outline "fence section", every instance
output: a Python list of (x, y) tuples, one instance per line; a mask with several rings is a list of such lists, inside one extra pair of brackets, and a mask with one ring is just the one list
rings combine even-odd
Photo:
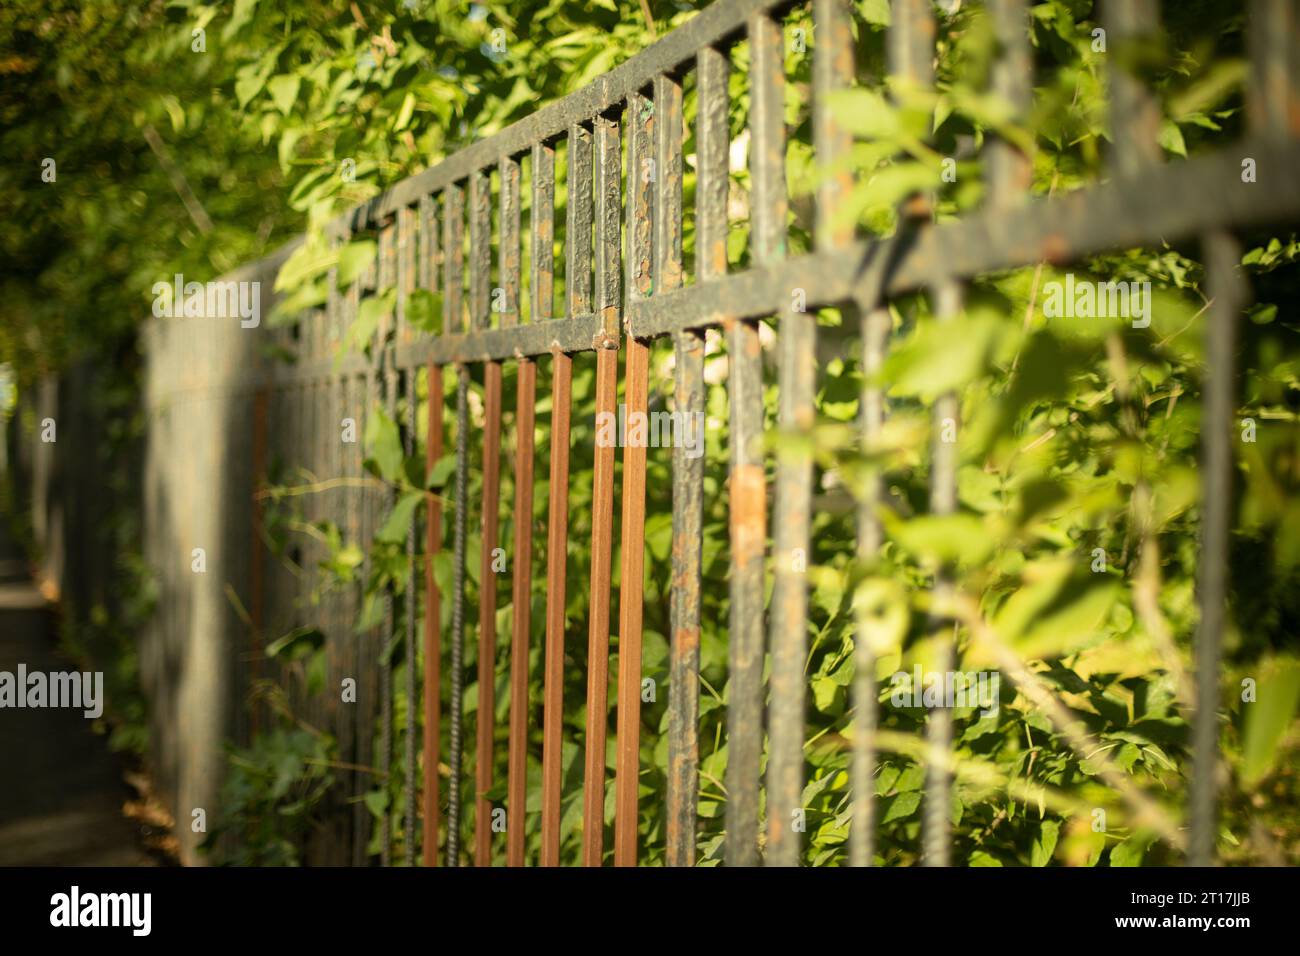
[[(790, 255), (784, 29), (789, 2), (721, 0), (598, 81), (403, 182), (330, 226), (332, 242), (378, 236), (377, 266), (346, 289), (332, 272), (328, 304), (282, 331), (230, 332), (222, 344), (201, 339), (212, 326), (184, 319), (151, 328), (151, 538), (167, 575), (161, 636), (229, 603), (209, 585), (197, 591), (182, 561), (192, 541), (216, 539), (232, 564), (215, 569), (247, 610), (241, 684), (269, 675), (265, 640), (318, 621), (330, 644), (330, 686), (355, 677), (357, 705), (330, 704), (306, 717), (335, 731), (352, 774), (353, 823), (320, 858), (366, 861), (371, 828), (359, 797), (394, 761), (394, 647), (404, 648), (405, 700), (423, 702), (423, 760), (407, 734), (404, 804), (381, 810), (380, 860), (413, 862), (490, 864), (497, 727), (494, 670), (499, 637), (509, 642), (505, 854), (510, 865), (560, 862), (566, 712), (584, 711), (581, 861), (605, 862), (606, 750), (611, 691), (615, 710), (612, 857), (617, 866), (637, 863), (647, 449), (597, 444), (591, 466), (590, 549), (589, 578), (568, 580), (574, 361), (594, 361), (597, 416), (647, 411), (652, 340), (672, 338), (676, 411), (703, 411), (705, 333), (720, 329), (729, 354), (729, 668), (726, 862), (791, 865), (801, 860), (800, 833), (790, 825), (804, 787), (808, 582), (795, 556), (809, 551), (814, 469), (809, 454), (781, 454), (769, 483), (763, 437), (761, 320), (776, 320), (780, 431), (798, 433), (813, 426), (819, 307), (837, 307), (858, 323), (861, 368), (878, 371), (888, 347), (890, 299), (922, 290), (941, 322), (961, 312), (965, 282), (986, 272), (1201, 236), (1214, 300), (1208, 363), (1198, 707), (1190, 860), (1213, 857), (1215, 708), (1229, 513), (1232, 329), (1240, 314), (1232, 230), (1300, 217), (1300, 64), (1296, 4), (1283, 0), (1251, 3), (1250, 138), (1213, 154), (1163, 165), (1148, 91), (1120, 65), (1113, 76), (1111, 179), (1062, 195), (1029, 198), (1029, 159), (1004, 140), (986, 143), (987, 197), (982, 211), (938, 224), (928, 195), (910, 198), (895, 236), (864, 239), (836, 213), (853, 182), (844, 165), (852, 144), (829, 104), (834, 91), (857, 83), (855, 24), (847, 2), (814, 0), (812, 124), (816, 162), (831, 173), (814, 196), (812, 253)], [(271, 480), (330, 487), (307, 498), (303, 521), (333, 520), (351, 541), (367, 542), (393, 505), (393, 489), (363, 476), (359, 445), (339, 443), (336, 431), (347, 418), (360, 427), (382, 407), (432, 472), (452, 446), (455, 472), (401, 535), (412, 573), (387, 585), (367, 631), (351, 637), (358, 595), (333, 593), (314, 606), (307, 573), (323, 551), (268, 552), (264, 491)], [(679, 448), (672, 459), (672, 566), (666, 847), (669, 865), (695, 863), (704, 467)], [(860, 641), (853, 724), (853, 864), (872, 860), (876, 696), (870, 647)], [(1022, 118), (1030, 105), (1032, 71), (1025, 0), (987, 0), (1001, 52), (992, 87)], [(887, 44), (891, 73), (921, 88), (933, 85), (935, 15), (928, 0), (894, 0)], [(951, 717), (940, 711), (929, 722), (923, 860), (948, 863)], [(750, 192), (748, 266), (729, 269), (733, 77), (743, 74)], [(527, 669), (534, 640), (542, 641), (540, 859), (525, 860), (530, 722)], [(957, 447), (939, 434), (960, 412), (955, 394), (935, 401), (930, 510), (955, 511)], [(564, 610), (573, 587), (589, 592), (586, 700), (563, 699), (565, 656), (575, 640)], [(1159, 27), (1154, 4), (1117, 2), (1104, 7), (1113, 45)], [(464, 681), (472, 545), (477, 545), (477, 699), (468, 733)], [(372, 298), (396, 287), (396, 309), (357, 353), (338, 348)], [(878, 475), (859, 506), (858, 556), (870, 564), (883, 542)], [(436, 292), (443, 306), (441, 334), (417, 332), (405, 310), (414, 288)], [(886, 417), (885, 399), (869, 374), (861, 398), (861, 439), (875, 442)], [(1013, 657), (1003, 671), (1050, 716), (1068, 723), (1062, 708)], [(958, 619), (951, 582), (938, 573), (931, 632), (953, 635)], [(497, 633), (502, 596), (492, 559), (508, 547), (512, 561), (510, 629)], [(512, 541), (500, 541), (502, 454), (513, 471)], [(615, 544), (619, 565), (617, 686), (609, 688)], [(544, 634), (531, 634), (531, 583), (546, 574)], [(683, 197), (684, 137), (694, 137), (694, 208)], [(502, 427), (505, 372), (515, 380), (513, 435)], [(1242, 182), (1243, 156), (1270, 172), (1267, 185)], [(548, 474), (546, 512), (533, 514), (536, 472)], [(1142, 794), (1121, 788), (1140, 819), (1152, 809)], [(465, 792), (465, 748), (475, 750), (474, 790)], [(689, 220), (696, 253), (688, 274), (682, 243)], [(472, 809), (474, 841), (461, 847), (462, 815)], [(230, 647), (204, 659), (219, 670), (236, 657)], [(417, 681), (416, 627), (423, 618), (423, 672)], [(563, 206), (563, 253), (554, 257), (557, 211)], [(180, 410), (191, 393), (207, 403), (196, 417)], [(226, 615), (210, 633), (234, 634), (241, 625)], [(278, 261), (254, 267), (269, 290)], [(213, 445), (195, 436), (214, 427), (229, 439)], [(182, 450), (224, 449), (201, 464)], [(806, 309), (793, 306), (792, 291), (806, 290)], [(551, 415), (538, 415), (539, 380)], [(270, 343), (292, 363), (270, 361)], [(1182, 848), (1182, 831), (1162, 834)]]

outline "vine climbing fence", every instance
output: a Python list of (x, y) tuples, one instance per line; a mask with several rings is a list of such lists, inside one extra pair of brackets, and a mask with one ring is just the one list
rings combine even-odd
[[(1159, 833), (1196, 863), (1214, 852), (1217, 671), (1225, 611), (1234, 329), (1245, 300), (1234, 230), (1300, 217), (1300, 10), (1289, 0), (1250, 3), (1249, 138), (1211, 153), (1165, 163), (1151, 92), (1116, 59), (1109, 94), (1112, 142), (1106, 179), (1062, 195), (1030, 196), (1030, 160), (1015, 143), (991, 137), (981, 146), (987, 189), (981, 210), (939, 223), (926, 193), (907, 200), (894, 236), (864, 239), (838, 210), (853, 188), (852, 138), (832, 107), (836, 90), (872, 82), (858, 69), (852, 11), (838, 0), (813, 0), (812, 141), (821, 179), (811, 204), (813, 251), (790, 254), (784, 20), (792, 5), (771, 0), (720, 0), (593, 83), (401, 182), (329, 226), (329, 242), (376, 239), (376, 260), (355, 282), (331, 270), (327, 302), (276, 327), (180, 317), (149, 324), (145, 555), (160, 572), (159, 613), (144, 641), (143, 677), (153, 699), (159, 769), (180, 812), (215, 802), (225, 737), (244, 741), (270, 718), (264, 705), (242, 706), (249, 689), (292, 667), (267, 655), (268, 641), (308, 626), (323, 634), (329, 693), (303, 696), (294, 712), (336, 736), (348, 794), (312, 845), (316, 862), (489, 863), (502, 840), (509, 865), (560, 863), (565, 716), (581, 713), (582, 861), (637, 864), (639, 804), (664, 802), (666, 863), (696, 863), (704, 462), (680, 442), (672, 453), (672, 554), (666, 792), (642, 793), (642, 641), (647, 449), (635, 442), (572, 447), (573, 361), (593, 353), (596, 414), (647, 413), (654, 339), (673, 341), (672, 396), (680, 421), (704, 412), (706, 336), (717, 329), (727, 346), (729, 566), (726, 863), (794, 865), (801, 857), (796, 818), (804, 786), (808, 580), (801, 566), (814, 516), (814, 459), (796, 443), (774, 456), (764, 442), (762, 320), (775, 323), (780, 433), (813, 428), (820, 308), (840, 309), (864, 370), (859, 440), (869, 447), (886, 427), (886, 400), (873, 378), (889, 349), (891, 299), (923, 292), (940, 323), (960, 314), (966, 282), (984, 273), (1040, 263), (1066, 264), (1101, 251), (1200, 238), (1211, 293), (1204, 406), (1197, 693), (1189, 827)], [(287, 550), (275, 547), (271, 488), (295, 474), (313, 478), (300, 518), (309, 527), (333, 523), (347, 541), (368, 542), (380, 531), (411, 558), (405, 580), (387, 580), (367, 609), (361, 587), (316, 590), (307, 572), (327, 557), (327, 544), (305, 535)], [(869, 641), (859, 641), (852, 729), (851, 863), (871, 860), (877, 698)], [(399, 426), (403, 451), (447, 479), (430, 483), (419, 510), (396, 510), (395, 484), (367, 479), (362, 441), (339, 440), (349, 419), (364, 436), (380, 409)], [(999, 47), (991, 86), (1019, 118), (1031, 108), (1033, 65), (1025, 0), (987, 0)], [(894, 0), (887, 42), (890, 75), (923, 89), (934, 83), (935, 14), (928, 0)], [(948, 863), (951, 722), (938, 710), (929, 720), (922, 859)], [(958, 444), (940, 437), (960, 417), (955, 394), (934, 401), (930, 510), (955, 511)], [(743, 138), (748, 158), (748, 266), (730, 268), (732, 147)], [(1011, 653), (997, 666), (1080, 749), (1088, 743), (1058, 699)], [(1159, 28), (1154, 2), (1125, 0), (1103, 10), (1112, 46)], [(868, 563), (886, 540), (879, 475), (858, 504), (858, 555)], [(590, 537), (570, 541), (571, 458), (591, 454)], [(981, 631), (940, 568), (933, 581), (933, 620)], [(389, 766), (404, 768), (403, 800), (379, 808), (378, 840), (362, 797)], [(260, 283), (264, 315), (287, 250), (224, 279)], [(528, 698), (530, 651), (541, 644), (540, 778), (528, 776), (539, 712)], [(586, 700), (564, 698), (565, 657), (586, 638)], [(513, 461), (503, 461), (503, 374), (515, 365)], [(409, 314), (416, 289), (441, 302), (441, 331), (429, 334)], [(396, 289), (392, 309), (348, 351), (368, 301)], [(499, 607), (528, 608), (536, 578), (546, 579), (544, 629), (526, 612), (499, 619)], [(586, 634), (574, 633), (565, 612), (574, 588), (589, 592)], [(508, 643), (508, 705), (493, 700), (498, 640)], [(1117, 785), (1133, 814), (1158, 828), (1160, 817), (1139, 790)], [(477, 640), (478, 699), (467, 708), (465, 651)], [(684, 192), (684, 136), (693, 136), (694, 195)], [(591, 548), (585, 579), (573, 580), (573, 548)], [(748, 100), (743, 130), (728, 122), (736, 95)], [(527, 859), (525, 833), (540, 825), (540, 856)], [(508, 751), (504, 787), (492, 775), (500, 745)], [(694, 229), (694, 262), (683, 261), (684, 223)], [(611, 706), (615, 714), (612, 782), (606, 762)], [(396, 721), (417, 728), (393, 754)], [(501, 501), (502, 469), (512, 470), (513, 501)], [(513, 541), (499, 541), (502, 508), (508, 511)], [(544, 470), (549, 500), (535, 501), (536, 476)], [(1246, 157), (1259, 169), (1259, 182), (1243, 181)], [(194, 574), (194, 548), (204, 549), (205, 573)], [(492, 562), (509, 557), (508, 586)], [(478, 608), (467, 606), (476, 566)], [(611, 781), (613, 832), (604, 824)], [(354, 701), (334, 690), (354, 679)]]

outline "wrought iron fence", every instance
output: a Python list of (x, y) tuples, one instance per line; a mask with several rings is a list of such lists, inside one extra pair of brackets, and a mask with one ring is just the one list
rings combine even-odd
[[(1199, 701), (1218, 700), (1231, 472), (1233, 340), (1243, 297), (1232, 230), (1300, 216), (1300, 14), (1291, 0), (1251, 3), (1250, 138), (1215, 153), (1163, 164), (1152, 97), (1121, 65), (1113, 67), (1111, 177), (1063, 196), (1029, 197), (1028, 159), (1009, 141), (986, 144), (987, 203), (970, 217), (938, 224), (925, 195), (910, 201), (894, 237), (865, 240), (835, 212), (853, 184), (850, 172), (828, 174), (814, 196), (814, 251), (789, 255), (783, 19), (793, 5), (772, 0), (722, 0), (595, 82), (399, 184), (330, 225), (334, 243), (378, 232), (378, 264), (345, 289), (332, 272), (328, 303), (286, 328), (250, 333), (188, 318), (150, 327), (149, 536), (155, 565), (175, 568), (175, 547), (200, 539), (223, 542), (214, 578), (231, 584), (236, 600), (194, 590), (186, 568), (164, 576), (160, 627), (214, 642), (204, 657), (242, 691), (264, 674), (263, 640), (302, 619), (311, 584), (292, 567), (312, 567), (325, 551), (310, 541), (287, 563), (266, 548), (267, 475), (288, 465), (335, 480), (362, 476), (361, 446), (333, 440), (339, 421), (385, 407), (413, 455), (422, 430), (429, 469), (445, 456), (447, 411), (454, 413), (452, 500), (429, 494), (421, 538), (414, 516), (404, 531), (411, 576), (386, 592), (376, 626), (353, 637), (360, 596), (331, 592), (308, 614), (328, 635), (330, 681), (355, 676), (360, 704), (311, 703), (307, 719), (336, 730), (357, 797), (392, 758), (394, 645), (405, 648), (405, 700), (423, 707), (423, 757), (406, 734), (404, 806), (382, 809), (381, 860), (390, 863), (394, 820), (426, 865), (491, 862), (498, 590), (491, 561), (499, 540), (503, 367), (517, 365), (511, 594), (515, 608), (528, 607), (534, 574), (546, 573), (545, 633), (532, 634), (530, 613), (515, 613), (510, 627), (506, 855), (510, 865), (560, 862), (562, 748), (563, 684), (567, 595), (575, 585), (590, 589), (581, 861), (603, 862), (614, 538), (620, 542), (613, 863), (636, 865), (647, 449), (624, 446), (616, 523), (616, 447), (594, 448), (589, 581), (567, 581), (573, 357), (595, 353), (597, 414), (616, 414), (621, 379), (628, 416), (647, 412), (652, 339), (672, 338), (676, 411), (703, 413), (705, 332), (720, 329), (728, 346), (730, 586), (726, 863), (793, 865), (800, 859), (800, 836), (788, 825), (804, 786), (808, 582), (791, 555), (809, 549), (814, 500), (811, 457), (783, 454), (766, 480), (759, 319), (776, 317), (780, 429), (804, 430), (813, 422), (819, 307), (837, 307), (859, 324), (864, 371), (878, 370), (888, 347), (890, 298), (923, 290), (941, 322), (961, 312), (965, 282), (985, 272), (1200, 236), (1211, 290), (1202, 480), (1204, 509), (1196, 664)], [(666, 863), (691, 866), (696, 854), (703, 460), (673, 451)], [(840, 171), (853, 142), (827, 104), (832, 92), (859, 82), (849, 4), (813, 0), (812, 130), (818, 165)], [(860, 641), (853, 723), (851, 863), (872, 860), (876, 701), (869, 647)], [(732, 72), (738, 43), (748, 64), (749, 266), (728, 268)], [(1160, 835), (1201, 864), (1214, 854), (1216, 706), (1204, 702), (1196, 712), (1190, 834), (1168, 828)], [(1023, 117), (1030, 105), (1033, 75), (1025, 0), (987, 0), (1000, 49), (992, 88)], [(325, 480), (304, 506), (306, 520), (331, 518), (351, 541), (370, 541), (394, 494), (359, 481)], [(894, 0), (887, 44), (890, 74), (930, 86), (936, 29), (929, 0)], [(930, 719), (923, 860), (948, 863), (951, 718), (940, 709)], [(544, 643), (540, 859), (525, 861), (529, 651), (537, 638)], [(480, 559), (474, 790), (464, 791), (466, 578), (474, 534)], [(363, 353), (336, 355), (365, 298), (396, 287), (396, 311)], [(998, 665), (1077, 747), (1089, 743), (1057, 699), (1011, 654)], [(358, 800), (319, 853), (323, 861), (365, 863), (370, 819)], [(1154, 2), (1120, 0), (1104, 10), (1112, 44), (1159, 27)], [(956, 444), (933, 441), (931, 511), (956, 510)], [(858, 509), (858, 553), (869, 561), (883, 541), (878, 480)], [(441, 295), (442, 334), (418, 332), (404, 310), (415, 288)], [(861, 397), (861, 440), (873, 442), (887, 415), (881, 390), (868, 384)], [(534, 515), (535, 434), (549, 442), (547, 512)], [(564, 174), (563, 310), (555, 315), (557, 180)], [(550, 356), (550, 429), (536, 420), (538, 360)], [(683, 138), (694, 123), (694, 209), (683, 203)], [(959, 616), (943, 572), (934, 581), (936, 626)], [(1141, 820), (1159, 821), (1142, 792), (1106, 775)], [(227, 278), (273, 280), (288, 251)], [(932, 408), (936, 432), (960, 413), (956, 395), (942, 395)], [(766, 839), (760, 839), (760, 765), (766, 727)], [(1267, 186), (1241, 182), (1243, 156), (1270, 172)], [(476, 808), (473, 848), (459, 846), (466, 803)], [(483, 407), (471, 414), (471, 376), (481, 375)], [(694, 265), (683, 262), (686, 219), (694, 230)], [(252, 729), (238, 707), (226, 714), (239, 736)], [(443, 409), (445, 375), (455, 376), (455, 409)], [(450, 589), (434, 572), (450, 545)], [(423, 620), (423, 677), (417, 682), (417, 622)], [(526, 278), (521, 227), (525, 194), (528, 226)], [(806, 312), (791, 305), (793, 289), (806, 290)], [(450, 667), (450, 700), (442, 700), (442, 667)], [(166, 653), (149, 680), (162, 687)], [(417, 422), (422, 380), (428, 419)], [(765, 617), (765, 574), (774, 577)]]

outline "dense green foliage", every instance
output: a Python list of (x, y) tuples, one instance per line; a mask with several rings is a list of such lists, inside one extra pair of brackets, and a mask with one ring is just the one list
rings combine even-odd
[[(877, 860), (904, 865), (918, 859), (925, 710), (893, 705), (891, 675), (936, 659), (926, 622), (935, 570), (952, 570), (963, 605), (961, 670), (990, 668), (990, 632), (1082, 719), (1100, 747), (1082, 754), (1005, 679), (997, 715), (956, 710), (955, 862), (968, 865), (1176, 863), (1181, 854), (1129, 820), (1120, 794), (1097, 777), (1105, 762), (1184, 825), (1189, 759), (1187, 678), (1194, 632), (1205, 292), (1195, 244), (1101, 255), (1071, 269), (1078, 276), (1152, 282), (1151, 327), (1104, 319), (1046, 319), (1043, 288), (1066, 270), (1029, 267), (975, 282), (956, 328), (937, 329), (925, 295), (893, 303), (895, 337), (880, 381), (890, 396), (890, 420), (881, 447), (863, 448), (853, 433), (862, 383), (856, 328), (835, 310), (823, 310), (817, 428), (799, 436), (777, 432), (775, 387), (766, 396), (771, 458), (797, 446), (816, 454), (819, 501), (808, 565), (811, 591), (805, 857), (808, 864), (843, 863), (849, 822), (847, 765), (855, 639), (873, 642), (881, 697)], [(637, 4), (411, 2), (388, 5), (238, 1), (231, 7), (178, 1), (128, 13), (108, 4), (17, 6), (2, 13), (4, 72), (20, 81), (0, 94), (5, 130), (0, 214), (27, 225), (5, 238), (0, 354), (27, 370), (102, 340), (146, 314), (152, 282), (175, 271), (214, 275), (305, 226), (310, 239), (282, 274), (285, 320), (324, 301), (326, 270), (337, 261), (346, 282), (375, 254), (364, 236), (335, 258), (317, 232), (332, 215), (595, 78), (654, 39)], [(1257, 296), (1241, 332), (1238, 419), (1254, 422), (1253, 440), (1239, 442), (1221, 740), (1227, 780), (1219, 851), (1232, 862), (1296, 862), (1297, 566), (1300, 562), (1300, 368), (1296, 234), (1249, 235), (1243, 265)], [(941, 21), (935, 93), (884, 85), (886, 2), (859, 0), (855, 24), (861, 85), (835, 104), (854, 134), (859, 185), (844, 210), (867, 234), (891, 234), (899, 199), (938, 186), (941, 219), (977, 208), (982, 197), (980, 156), (967, 148), (996, 133), (1033, 150), (1034, 192), (1063, 194), (1103, 175), (1107, 54), (1094, 49), (1090, 0), (1032, 3), (1036, 85), (1032, 115), (1016, 119), (985, 91), (996, 51), (981, 7), (963, 3)], [(1142, 61), (1165, 114), (1160, 141), (1171, 160), (1226, 145), (1242, 134), (1242, 17), (1234, 0), (1201, 0), (1165, 10), (1169, 36)], [(701, 861), (720, 860), (725, 802), (728, 578), (726, 353), (721, 338), (709, 340), (701, 725)], [(229, 787), (231, 828), (248, 840), (237, 861), (295, 862), (333, 776), (334, 740), (285, 716), (285, 726), (235, 755)], [(449, 477), (446, 462), (426, 477), (422, 452), (404, 462), (393, 422), (371, 408), (366, 438), (371, 474), (397, 486), (399, 515), (373, 542), (349, 541), (332, 522), (306, 527), (297, 494), (280, 497), (272, 528), (287, 555), (296, 534), (315, 533), (332, 544), (316, 590), (362, 586), (369, 597), (357, 627), (376, 624), (382, 588), (405, 589), (404, 518)], [(564, 860), (577, 860), (581, 807), (595, 366), (575, 359), (565, 713)], [(670, 562), (670, 453), (650, 450), (644, 672), (659, 689), (642, 713), (642, 859), (662, 861)], [(809, 248), (811, 47), (787, 46), (791, 255)], [(961, 395), (959, 514), (928, 516), (929, 402), (948, 388)], [(888, 476), (887, 547), (870, 566), (854, 560), (854, 497), (873, 468)], [(541, 645), (535, 638), (530, 666), (529, 857), (538, 849)], [(193, 220), (142, 135), (156, 127), (215, 224), (207, 233)], [(399, 763), (408, 716), (401, 648), (394, 648), (397, 729), (390, 785), (366, 798), (372, 811), (402, 807)], [(731, 265), (748, 264), (747, 171), (733, 167)], [(310, 691), (322, 652), (311, 630), (281, 637), (274, 650), (299, 664)], [(497, 660), (497, 802), (504, 796), (508, 660)], [(545, 540), (549, 430), (538, 431), (535, 541)], [(745, 45), (735, 52), (731, 133), (742, 136), (748, 109)], [(361, 311), (350, 342), (361, 348), (395, 298), (389, 292)], [(652, 354), (656, 407), (670, 404), (667, 343)], [(468, 727), (477, 719), (473, 627), (466, 648)], [(690, 15), (687, 5), (650, 4), (659, 32)], [(477, 602), (479, 556), (472, 513), (467, 607)], [(529, 614), (542, 635), (545, 577), (538, 569)], [(695, 138), (687, 133), (686, 209), (693, 207)], [(507, 364), (504, 435), (513, 436), (514, 376)], [(60, 156), (58, 185), (39, 183), (41, 156)], [(855, 628), (854, 601), (869, 602), (875, 626), (865, 635)], [(940, 183), (939, 161), (959, 157), (957, 182)], [(500, 585), (499, 634), (516, 613)], [(434, 570), (446, 593), (452, 575), (445, 550)], [(413, 309), (436, 332), (436, 299)], [(206, 53), (191, 51), (194, 27), (206, 29)], [(1244, 679), (1257, 682), (1257, 703), (1242, 702)], [(550, 397), (541, 385), (537, 420), (547, 422)], [(686, 262), (693, 262), (693, 222), (687, 214)], [(284, 488), (308, 481), (292, 471), (276, 478)], [(796, 10), (787, 34), (811, 22)], [(367, 551), (373, 576), (358, 580)]]

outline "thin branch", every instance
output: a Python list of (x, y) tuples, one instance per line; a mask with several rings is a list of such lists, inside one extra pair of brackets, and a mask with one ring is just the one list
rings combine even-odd
[(212, 221), (191, 189), (183, 172), (173, 160), (164, 142), (151, 124), (147, 124), (143, 129), (143, 135), (197, 228), (205, 235), (210, 234), (214, 227)]

